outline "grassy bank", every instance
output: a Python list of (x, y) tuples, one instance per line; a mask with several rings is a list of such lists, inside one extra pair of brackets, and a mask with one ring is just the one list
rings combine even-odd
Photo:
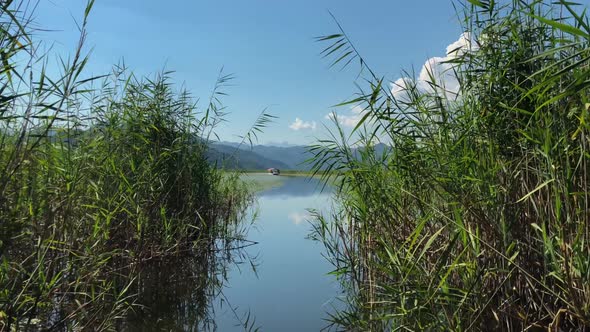
[(280, 176), (274, 176), (267, 173), (259, 172), (246, 172), (241, 175), (242, 180), (247, 183), (250, 184), (250, 188), (253, 188), (254, 191), (258, 192), (282, 186), (284, 183), (285, 178)]
[[(222, 115), (218, 97), (228, 77), (221, 74), (207, 108), (198, 113), (195, 101), (188, 92), (176, 89), (167, 72), (145, 78), (137, 77), (125, 68), (116, 65), (110, 74), (97, 77), (86, 76), (84, 68), (88, 61), (84, 51), (87, 23), (93, 2), (89, 2), (82, 22), (79, 44), (71, 57), (61, 60), (62, 68), (47, 68), (49, 54), (39, 55), (30, 24), (33, 13), (28, 11), (27, 1), (11, 1), (0, 4), (0, 52), (3, 56), (0, 71), (0, 272), (0, 330), (46, 329), (51, 330), (110, 330), (123, 320), (146, 288), (142, 272), (151, 265), (188, 257), (200, 262), (191, 264), (206, 272), (202, 278), (218, 270), (215, 255), (220, 245), (216, 239), (236, 239), (240, 230), (239, 221), (253, 196), (235, 173), (231, 176), (210, 166), (204, 156), (208, 139)], [(49, 72), (59, 72), (58, 76), (49, 76)]]
[[(317, 172), (313, 170), (306, 171), (300, 170), (280, 170), (280, 176), (287, 176), (315, 178), (325, 178), (330, 177), (337, 178), (339, 173), (334, 171), (329, 172), (322, 170)], [(241, 170), (240, 173), (247, 174), (264, 174), (268, 175), (268, 172), (265, 170)]]
[[(411, 76), (390, 90), (385, 80), (373, 71), (343, 31), (319, 39), (327, 46), (324, 52), (341, 64), (357, 60), (368, 83), (350, 104), (361, 104), (367, 115), (355, 130), (365, 148), (359, 158), (353, 158), (352, 146), (359, 146), (340, 131), (314, 148), (316, 169), (339, 164), (341, 189), (337, 195), (340, 204), (329, 217), (318, 215), (314, 237), (324, 243), (342, 286), (347, 290), (346, 309), (333, 316), (333, 322), (346, 330), (505, 330), (553, 330), (586, 331), (590, 325), (590, 253), (588, 138), (590, 24), (582, 7), (563, 1), (553, 4), (537, 1), (457, 1), (464, 32), (465, 46), (446, 55), (446, 74), (458, 78), (458, 91), (449, 91), (437, 73), (427, 71), (422, 86)], [(378, 141), (392, 145), (392, 150), (378, 156), (369, 147)]]
[[(322, 179), (326, 179), (329, 185), (338, 185), (338, 175), (334, 172), (329, 173), (321, 172), (315, 173), (311, 171), (293, 171), (289, 170), (285, 171), (281, 170), (280, 176), (274, 176), (263, 171), (251, 170), (246, 171), (242, 171), (241, 178), (246, 182), (251, 184), (251, 188), (258, 192), (283, 186), (286, 179), (290, 177), (296, 177)], [(330, 173), (331, 177), (327, 177)]]
[[(290, 170), (280, 170), (280, 175), (297, 176), (312, 176), (314, 172), (310, 171)], [(267, 174), (269, 173), (265, 170), (245, 170), (241, 171), (245, 174)]]

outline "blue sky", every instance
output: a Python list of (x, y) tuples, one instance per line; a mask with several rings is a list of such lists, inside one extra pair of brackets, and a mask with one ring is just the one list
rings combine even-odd
[[(231, 113), (226, 124), (216, 131), (222, 140), (238, 141), (238, 135), (245, 133), (263, 108), (268, 107), (271, 114), (279, 117), (260, 137), (260, 143), (271, 144), (276, 143), (307, 144), (326, 134), (322, 125), (331, 123), (324, 117), (334, 110), (331, 106), (349, 98), (356, 92), (354, 66), (344, 71), (328, 68), (330, 63), (319, 55), (324, 45), (315, 42), (314, 37), (335, 33), (338, 29), (327, 11), (334, 14), (373, 69), (393, 82), (401, 76), (402, 70), (415, 68), (418, 73), (427, 59), (445, 55), (447, 46), (457, 41), (462, 32), (451, 0), (395, 1), (322, 1), (318, 0), (272, 1), (253, 0), (248, 1), (174, 0), (165, 1), (143, 0), (97, 0), (90, 19), (87, 47), (93, 49), (87, 75), (107, 73), (112, 65), (124, 59), (126, 64), (138, 74), (150, 74), (165, 68), (175, 71), (174, 80), (184, 85), (196, 96), (206, 99), (210, 93), (220, 68), (224, 67), (226, 72), (235, 74), (236, 79), (223, 102)], [(39, 32), (39, 37), (53, 45), (54, 52), (63, 55), (71, 54), (78, 39), (74, 18), (82, 18), (85, 0), (44, 0), (37, 11), (36, 22), (49, 32)], [(336, 109), (345, 119), (354, 120), (354, 114), (349, 108)]]

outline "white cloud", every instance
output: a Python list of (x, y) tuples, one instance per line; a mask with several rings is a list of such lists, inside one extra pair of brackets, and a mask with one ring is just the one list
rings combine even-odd
[[(459, 39), (447, 46), (445, 56), (433, 57), (427, 60), (422, 67), (420, 72), (418, 78), (402, 77), (391, 83), (391, 93), (400, 103), (410, 103), (412, 100), (412, 91), (422, 94), (437, 94), (445, 97), (449, 100), (454, 100), (458, 97), (460, 89), (460, 84), (455, 71), (457, 64), (451, 62), (469, 51), (475, 51), (478, 47), (472, 41), (471, 36), (467, 31), (459, 36)], [(365, 115), (367, 111), (360, 106), (353, 106), (347, 114), (339, 114), (333, 113), (327, 114), (324, 118), (328, 120), (337, 120), (340, 125), (351, 128), (356, 127), (361, 120)], [(309, 129), (316, 130), (316, 122), (306, 122), (296, 117), (296, 121), (288, 127), (294, 130)]]
[(350, 109), (350, 114), (343, 115), (341, 114), (330, 113), (325, 116), (325, 119), (333, 120), (335, 115), (339, 123), (340, 124), (345, 127), (355, 127), (360, 121), (366, 113), (366, 110), (359, 106), (355, 106)]
[(466, 52), (470, 50), (475, 50), (476, 46), (472, 47), (471, 35), (467, 31), (460, 36), (458, 40), (449, 45), (446, 50), (447, 57), (454, 57), (462, 55)]
[(408, 89), (414, 85), (419, 93), (433, 93), (437, 92), (444, 96), (450, 100), (456, 99), (460, 89), (460, 85), (457, 77), (455, 71), (457, 64), (449, 62), (470, 51), (476, 50), (476, 46), (472, 46), (471, 35), (466, 32), (461, 35), (458, 40), (447, 46), (446, 51), (446, 56), (442, 57), (435, 57), (428, 59), (422, 67), (417, 81), (407, 77), (401, 78), (391, 84), (391, 93), (400, 101), (405, 102), (409, 101)]
[(432, 57), (423, 66), (418, 79), (418, 87), (419, 91), (424, 92), (433, 93), (437, 90), (445, 94), (448, 99), (453, 99), (458, 94), (460, 86), (455, 71), (455, 65), (447, 62), (453, 58), (445, 57)]
[(413, 87), (414, 83), (413, 79), (406, 77), (397, 79), (394, 83), (391, 84), (391, 91), (393, 95), (398, 101), (407, 103), (411, 100), (411, 96), (410, 92)]
[(308, 129), (315, 130), (317, 126), (316, 122), (314, 121), (306, 122), (297, 117), (293, 123), (289, 125), (289, 128), (296, 131)]
[(305, 212), (293, 212), (288, 215), (288, 219), (292, 221), (295, 225), (299, 225), (305, 222), (310, 219), (311, 215), (309, 213)]

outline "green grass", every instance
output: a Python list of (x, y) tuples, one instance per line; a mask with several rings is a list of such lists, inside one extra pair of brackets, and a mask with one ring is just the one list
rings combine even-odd
[[(311, 171), (307, 171), (289, 170), (285, 171), (281, 170), (280, 176), (275, 176), (268, 174), (265, 170), (264, 172), (255, 170), (248, 170), (246, 171), (241, 171), (243, 174), (242, 179), (246, 182), (251, 183), (254, 191), (258, 192), (283, 186), (286, 178), (292, 177), (311, 178), (321, 179), (326, 174), (320, 173), (315, 173)], [(338, 176), (334, 174), (327, 183), (332, 186), (338, 185)]]
[[(359, 85), (359, 96), (347, 104), (360, 104), (368, 114), (355, 130), (361, 140), (353, 141), (339, 129), (310, 149), (316, 155), (314, 169), (337, 172), (340, 190), (336, 194), (339, 204), (330, 215), (317, 215), (313, 238), (322, 242), (335, 269), (333, 273), (347, 293), (344, 309), (332, 315), (332, 322), (344, 330), (418, 330), (449, 331), (478, 330), (553, 330), (586, 331), (590, 325), (590, 232), (588, 165), (590, 92), (588, 88), (590, 56), (590, 26), (585, 10), (565, 0), (552, 4), (539, 1), (469, 1), (455, 2), (464, 30), (470, 32), (474, 48), (449, 59), (461, 85), (458, 98), (451, 98), (433, 75), (430, 88), (424, 91), (408, 80), (403, 98), (392, 94), (385, 79), (374, 72), (358, 52), (343, 30), (318, 39), (327, 45), (323, 53), (335, 58), (333, 64), (359, 63), (366, 85)], [(375, 141), (392, 145), (392, 151), (377, 156), (370, 148)], [(355, 159), (352, 146), (367, 146)]]
[[(321, 178), (321, 177), (326, 175), (326, 172), (315, 172), (311, 170), (307, 171), (301, 170), (280, 170), (280, 176), (291, 176), (308, 177)], [(240, 170), (241, 173), (248, 174), (267, 174), (269, 173), (265, 170)], [(332, 172), (334, 176), (338, 173)]]
[(284, 177), (278, 176), (269, 175), (268, 173), (258, 172), (245, 172), (241, 177), (242, 180), (247, 183), (252, 184), (252, 188), (258, 192), (263, 191), (274, 188), (284, 185)]

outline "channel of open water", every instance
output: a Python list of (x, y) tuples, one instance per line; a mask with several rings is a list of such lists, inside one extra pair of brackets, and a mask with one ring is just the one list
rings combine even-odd
[(219, 239), (213, 246), (215, 252), (198, 250), (188, 259), (151, 268), (143, 273), (139, 303), (143, 307), (133, 313), (120, 329), (129, 331), (319, 331), (328, 325), (326, 319), (338, 304), (339, 288), (333, 276), (328, 275), (333, 266), (323, 257), (323, 245), (307, 238), (312, 229), (309, 208), (328, 214), (331, 204), (331, 188), (322, 188), (319, 179), (296, 176), (275, 176), (261, 173), (242, 175), (246, 182), (266, 188), (258, 192), (256, 201), (244, 223), (250, 225), (244, 235), (246, 240)]
[(277, 180), (276, 186), (262, 191), (258, 194), (258, 216), (247, 237), (258, 244), (247, 248), (249, 256), (255, 258), (255, 271), (246, 267), (230, 269), (223, 295), (229, 303), (223, 307), (219, 304), (221, 299), (217, 299), (215, 320), (219, 331), (245, 330), (243, 326), (237, 326), (236, 315), (253, 319), (255, 323), (248, 326), (260, 327), (260, 331), (318, 331), (327, 325), (325, 319), (327, 315), (337, 303), (338, 289), (333, 277), (326, 274), (333, 268), (322, 255), (323, 249), (322, 245), (307, 238), (311, 230), (309, 208), (324, 212), (329, 212), (331, 197), (329, 188), (322, 190), (320, 180), (298, 176), (275, 176), (264, 174), (249, 174), (244, 176), (246, 181), (254, 181), (260, 183)]

